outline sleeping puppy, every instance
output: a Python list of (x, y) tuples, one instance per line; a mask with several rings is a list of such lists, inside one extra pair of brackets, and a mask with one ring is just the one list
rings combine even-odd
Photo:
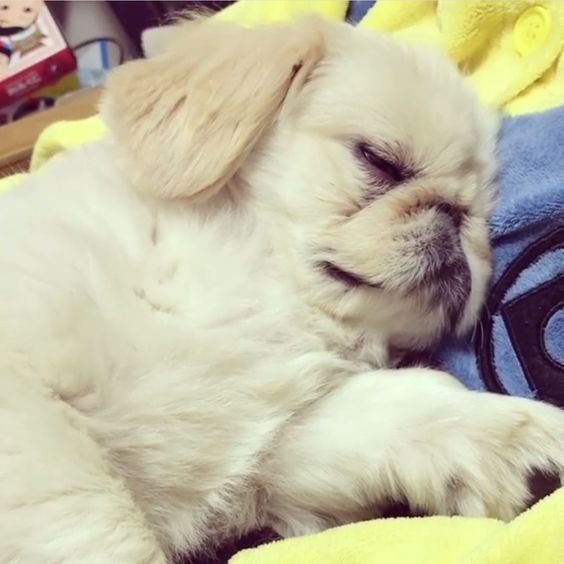
[(480, 107), (451, 64), (435, 55), (346, 25), (307, 20), (288, 26), (252, 29), (206, 20), (181, 25), (158, 56), (124, 65), (110, 78), (102, 111), (110, 131), (106, 139), (57, 159), (0, 201), (0, 366), (0, 557), (2, 562), (51, 563), (162, 563), (255, 527), (270, 526), (283, 535), (300, 535), (368, 517), (391, 500), (406, 500), (411, 507), (435, 513), (512, 518), (529, 501), (528, 472), (564, 470), (564, 413), (534, 401), (467, 391), (448, 375), (423, 369), (390, 370), (392, 349), (426, 349), (446, 333), (463, 333), (473, 326), (483, 301), (490, 270), (487, 221), (491, 205), (496, 119)]

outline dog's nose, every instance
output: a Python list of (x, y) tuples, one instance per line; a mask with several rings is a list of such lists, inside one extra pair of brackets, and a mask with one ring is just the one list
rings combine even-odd
[(446, 204), (440, 204), (434, 207), (440, 214), (441, 218), (436, 223), (432, 239), (428, 240), (425, 256), (426, 268), (422, 283), (428, 290), (434, 304), (442, 304), (444, 310), (447, 314), (450, 326), (454, 328), (462, 316), (471, 291), (471, 277), (470, 268), (464, 252), (462, 248), (459, 229), (463, 216), (462, 212), (453, 206)]
[(454, 329), (458, 324), (461, 319), (471, 292), (471, 275), (468, 263), (463, 257), (458, 256), (453, 261), (448, 264), (443, 264), (433, 275), (427, 286), (429, 288), (433, 303), (442, 305), (446, 314), (450, 327)]

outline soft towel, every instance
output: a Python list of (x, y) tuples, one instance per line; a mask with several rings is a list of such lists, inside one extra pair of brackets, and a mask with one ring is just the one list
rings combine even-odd
[(225, 8), (215, 16), (221, 19), (233, 21), (246, 25), (286, 22), (294, 19), (298, 16), (309, 13), (316, 13), (331, 21), (344, 21), (348, 8), (348, 0), (270, 0), (266, 1), (248, 0), (240, 0)]
[(562, 516), (564, 512), (564, 489), (560, 489), (508, 524), (496, 520), (453, 517), (441, 517), (381, 519), (339, 527), (316, 535), (284, 540), (241, 552), (230, 559), (230, 564), (375, 564), (489, 564), (564, 564), (564, 536), (562, 532)]
[(455, 374), (469, 387), (541, 399), (564, 407), (564, 107), (543, 113), (509, 119), (504, 124), (499, 145), (501, 164), (498, 201), (491, 223), (494, 246), (494, 283), (489, 295), (486, 309), (472, 342), (447, 343), (438, 356), (438, 363), (448, 371)]
[[(101, 137), (107, 128), (97, 115), (86, 119), (74, 121), (61, 121), (48, 126), (40, 135), (34, 147), (30, 165), (30, 171), (36, 171), (49, 159), (62, 152), (95, 140)], [(26, 177), (26, 173), (0, 178), (0, 192), (13, 188)]]
[[(379, 0), (362, 19), (359, 26), (386, 32), (405, 40), (422, 42), (439, 48), (455, 61), (461, 70), (470, 80), (485, 103), (514, 115), (544, 110), (564, 104), (564, 2), (559, 0)], [(239, 21), (249, 25), (288, 20), (307, 12), (316, 12), (332, 20), (345, 20), (348, 2), (341, 0), (271, 0), (264, 2), (253, 0), (240, 0), (220, 13), (218, 17)]]
[(361, 22), (361, 26), (391, 33), (401, 39), (419, 41), (438, 47), (451, 57), (468, 77), (485, 103), (504, 110), (513, 115), (544, 110), (564, 104), (564, 2), (559, 0), (424, 0), (379, 0)]

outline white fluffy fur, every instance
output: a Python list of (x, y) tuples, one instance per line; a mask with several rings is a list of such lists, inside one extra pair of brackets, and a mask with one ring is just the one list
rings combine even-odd
[[(432, 344), (447, 326), (443, 304), (429, 301), (426, 287), (403, 291), (420, 274), (435, 239), (458, 237), (434, 206), (444, 201), (465, 207), (466, 218), (459, 237), (472, 274), (472, 290), (457, 328), (470, 328), (482, 303), (489, 271), (486, 220), (490, 203), (495, 123), (476, 103), (450, 64), (437, 57), (346, 26), (326, 27), (316, 67), (304, 83), (292, 86), (280, 114), (280, 98), (258, 144), (252, 135), (243, 144), (248, 157), (222, 175), (227, 180), (220, 193), (199, 204), (163, 196), (156, 181), (154, 198), (132, 181), (120, 157), (129, 137), (119, 134), (120, 115), (108, 113), (115, 136), (56, 159), (0, 202), (0, 561), (27, 563), (158, 563), (258, 526), (271, 526), (284, 535), (302, 534), (370, 516), (387, 501), (405, 499), (413, 506), (437, 513), (513, 517), (528, 500), (527, 475), (532, 468), (561, 470), (564, 466), (564, 415), (556, 409), (533, 401), (468, 392), (447, 375), (423, 369), (389, 370), (391, 347), (420, 348)], [(415, 178), (361, 206), (368, 181), (349, 145), (357, 137), (399, 146), (419, 168)], [(193, 163), (181, 129), (171, 136), (164, 113), (153, 131), (162, 144), (135, 164), (141, 173), (159, 171), (172, 145), (183, 156), (186, 177)], [(384, 287), (349, 289), (314, 266), (330, 248), (334, 260)], [(253, 113), (253, 93), (242, 83), (229, 87), (246, 101), (239, 111)], [(130, 87), (157, 60), (135, 63), (136, 75), (120, 77)], [(261, 57), (260, 42), (240, 57)], [(206, 116), (205, 95), (191, 111)], [(220, 144), (212, 149), (216, 160), (228, 150)], [(134, 116), (139, 121), (150, 120), (149, 109)], [(110, 83), (109, 105), (120, 89)], [(126, 159), (135, 161), (140, 139)], [(213, 44), (227, 54), (233, 45)]]

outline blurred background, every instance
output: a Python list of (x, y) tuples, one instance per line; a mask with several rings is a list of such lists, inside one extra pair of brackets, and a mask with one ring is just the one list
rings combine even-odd
[(202, 8), (215, 11), (229, 5), (231, 1), (101, 1), (79, 0), (54, 1), (34, 0), (1, 0), (0, 5), (0, 125), (10, 123), (30, 114), (53, 106), (62, 98), (80, 90), (95, 88), (102, 85), (109, 70), (125, 60), (141, 56), (140, 38), (143, 30), (164, 23), (181, 10)]

